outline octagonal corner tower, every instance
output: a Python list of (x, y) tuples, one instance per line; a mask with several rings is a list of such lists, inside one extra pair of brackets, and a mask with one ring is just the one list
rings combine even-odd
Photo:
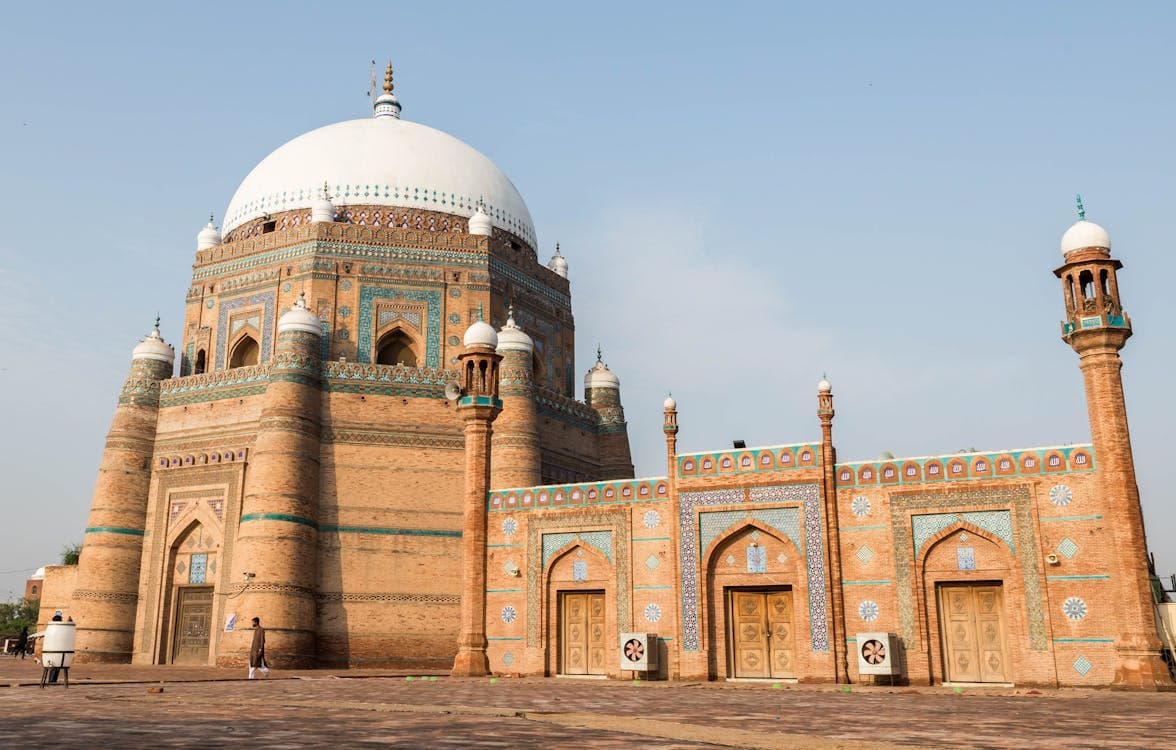
[(138, 478), (116, 488), (100, 478), (91, 514), (117, 505), (119, 527), (90, 524), (78, 577), (89, 584), (73, 601), (95, 613), (91, 630), (80, 621), (79, 660), (237, 664), (246, 661), (253, 616), (268, 630), (267, 659), (278, 666), (388, 664), (449, 667), (456, 649), (462, 562), (462, 498), (466, 465), (462, 422), (445, 390), (456, 381), (464, 331), (477, 319), (527, 333), (503, 338), (502, 409), (491, 442), (491, 484), (497, 488), (633, 474), (627, 451), (617, 460), (618, 419), (574, 398), (574, 327), (566, 262), (539, 263), (534, 225), (522, 197), (506, 175), (474, 148), (433, 128), (401, 120), (389, 76), (372, 118), (321, 127), (280, 146), (248, 173), (229, 204), (222, 232), (211, 223), (199, 235), (182, 330), (175, 334), (179, 374), (155, 373), (155, 401), (133, 413), (143, 459), (110, 460)]

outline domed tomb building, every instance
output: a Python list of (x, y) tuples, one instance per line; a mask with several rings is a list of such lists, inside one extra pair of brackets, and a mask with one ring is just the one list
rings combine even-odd
[(252, 616), (269, 628), (269, 659), (281, 666), (381, 664), (449, 667), (456, 651), (462, 580), (462, 529), (467, 470), (458, 367), (466, 329), (503, 327), (501, 411), (493, 426), (491, 486), (506, 487), (631, 477), (633, 470), (617, 388), (599, 409), (575, 399), (574, 325), (566, 260), (557, 252), (550, 267), (538, 261), (536, 232), (525, 201), (505, 174), (481, 153), (442, 131), (401, 119), (389, 69), (373, 117), (329, 125), (296, 138), (271, 153), (247, 175), (230, 202), (222, 230), (211, 222), (200, 232), (177, 357), (157, 328), (136, 348), (103, 455), (70, 609), (79, 626), (79, 660), (144, 663), (235, 664), (247, 658)]

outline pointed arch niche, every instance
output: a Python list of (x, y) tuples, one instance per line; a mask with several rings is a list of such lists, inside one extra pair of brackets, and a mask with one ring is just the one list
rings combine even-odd
[(419, 353), (422, 347), (417, 337), (412, 334), (410, 330), (400, 326), (395, 326), (381, 334), (377, 341), (373, 355), (373, 360), (376, 364), (393, 366), (398, 365), (415, 368), (419, 366), (420, 360)]
[[(546, 659), (548, 674), (615, 674), (617, 638), (616, 573), (614, 562), (605, 555), (606, 548), (578, 539), (566, 544), (553, 555), (545, 571), (545, 599), (548, 603), (545, 626), (548, 634)], [(594, 655), (591, 650), (585, 649), (584, 656), (586, 663), (574, 666), (564, 661), (568, 651), (563, 640), (567, 634), (561, 620), (565, 596), (598, 591), (603, 594), (604, 609), (602, 618), (599, 614), (590, 615), (587, 625), (588, 631), (603, 628), (603, 633), (595, 633), (595, 640), (600, 642), (599, 655)], [(585, 647), (592, 642), (591, 634), (585, 633)], [(610, 536), (611, 532), (595, 532)]]
[(259, 364), (260, 358), (260, 344), (256, 335), (256, 331), (251, 328), (246, 328), (231, 345), (228, 363), (229, 369), (251, 366)]
[(173, 505), (180, 508), (170, 526), (161, 579), (161, 608), (159, 623), (158, 664), (195, 664), (204, 665), (214, 663), (217, 630), (214, 602), (215, 582), (222, 567), (222, 532), (220, 524), (207, 502), (193, 502)]
[[(778, 524), (769, 524), (736, 511), (742, 519), (716, 536), (704, 553), (705, 567), (705, 602), (702, 627), (705, 634), (709, 678), (725, 679), (737, 676), (734, 661), (737, 657), (731, 650), (734, 623), (730, 621), (732, 597), (737, 593), (788, 592), (792, 600), (789, 628), (793, 645), (790, 663), (781, 663), (776, 667), (790, 669), (798, 678), (816, 667), (808, 664), (812, 654), (804, 558), (796, 540), (777, 526), (792, 526), (799, 529), (800, 508), (776, 509), (787, 516)], [(726, 525), (725, 512), (700, 514), (700, 521), (704, 528), (709, 524)]]

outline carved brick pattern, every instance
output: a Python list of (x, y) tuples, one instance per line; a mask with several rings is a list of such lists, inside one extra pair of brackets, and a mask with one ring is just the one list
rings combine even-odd
[(105, 601), (121, 603), (135, 603), (139, 600), (137, 593), (127, 592), (115, 592), (91, 590), (76, 590), (73, 594), (74, 599)]
[(360, 286), (359, 299), (359, 320), (357, 326), (357, 359), (363, 363), (370, 362), (373, 354), (373, 337), (376, 332), (375, 318), (377, 314), (375, 309), (377, 300), (390, 300), (403, 299), (407, 301), (424, 302), (427, 306), (427, 321), (425, 327), (426, 348), (425, 357), (425, 366), (432, 368), (439, 368), (441, 364), (440, 345), (442, 300), (440, 291), (413, 289), (395, 289), (364, 284)]
[(353, 602), (357, 603), (372, 602), (455, 606), (460, 604), (461, 595), (425, 594), (413, 594), (390, 592), (372, 592), (368, 593), (360, 592), (324, 592), (317, 595), (318, 602)]
[(247, 306), (262, 305), (262, 321), (259, 361), (264, 363), (270, 358), (272, 351), (272, 335), (276, 322), (274, 312), (276, 292), (270, 291), (250, 295), (220, 302), (218, 310), (217, 338), (215, 368), (219, 370), (227, 367), (227, 356), (228, 334), (227, 329), (230, 315), (234, 310)]
[(379, 432), (349, 429), (327, 428), (323, 430), (322, 443), (336, 443), (409, 447), (421, 447), (454, 450), (464, 450), (464, 437), (460, 435), (449, 435), (421, 433), (389, 432)]

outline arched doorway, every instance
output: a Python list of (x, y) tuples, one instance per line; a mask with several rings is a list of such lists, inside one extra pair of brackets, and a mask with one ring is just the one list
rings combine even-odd
[(413, 341), (402, 329), (397, 328), (383, 335), (377, 344), (375, 363), (383, 365), (403, 365), (409, 367), (417, 367), (418, 360)]
[(165, 572), (168, 581), (163, 633), (164, 639), (160, 662), (178, 664), (209, 664), (212, 651), (214, 575), (217, 569), (219, 544), (217, 534), (199, 520), (193, 520), (174, 540), (167, 555), (168, 567)]
[(615, 580), (615, 570), (611, 563), (600, 551), (588, 544), (575, 543), (552, 560), (547, 572), (548, 632), (556, 636), (548, 642), (553, 646), (548, 653), (549, 673), (570, 676), (605, 676), (612, 671), (614, 659), (608, 658), (616, 652), (617, 619), (610, 581)]
[(229, 368), (236, 368), (255, 365), (259, 364), (260, 352), (260, 347), (256, 339), (250, 335), (244, 335), (236, 341), (231, 350), (229, 361)]

